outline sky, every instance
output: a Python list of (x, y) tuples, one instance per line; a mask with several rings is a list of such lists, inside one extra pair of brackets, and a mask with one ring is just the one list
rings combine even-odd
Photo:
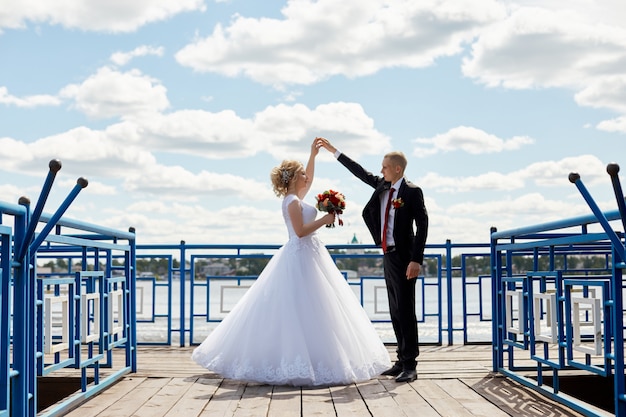
[[(44, 211), (53, 214), (81, 176), (89, 181), (64, 216), (121, 230), (136, 229), (138, 243), (281, 244), (288, 238), (277, 197), (273, 194), (268, 173), (285, 158), (306, 162), (314, 137), (321, 136), (372, 172), (379, 174), (384, 153), (401, 150), (409, 159), (405, 177), (422, 188), (430, 220), (428, 244), (489, 242), (490, 227), (505, 230), (592, 213), (569, 178), (569, 172), (577, 172), (602, 210), (618, 209), (605, 165), (614, 162), (626, 166), (626, 3), (622, 0), (454, 0), (318, 0), (149, 0), (86, 2), (82, 0), (2, 0), (0, 10), (0, 201), (16, 204), (21, 195), (30, 198), (34, 208), (53, 158), (62, 162)], [(323, 149), (316, 159), (315, 179), (305, 201), (314, 205), (316, 194), (330, 188), (346, 194), (345, 226), (318, 231), (326, 244), (373, 243), (360, 215), (373, 190), (355, 178)]]

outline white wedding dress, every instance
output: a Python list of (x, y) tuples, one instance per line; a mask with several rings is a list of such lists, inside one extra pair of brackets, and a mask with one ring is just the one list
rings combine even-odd
[[(288, 194), (282, 202), (282, 211), (289, 234), (289, 240), (271, 259), (256, 281), (225, 318), (193, 352), (192, 357), (198, 364), (227, 378), (278, 385), (310, 386), (325, 385), (343, 385), (370, 379), (391, 366), (388, 352), (355, 295), (316, 233), (300, 238), (294, 232), (287, 208), (298, 197)], [(317, 213), (315, 207), (301, 201), (304, 223), (313, 222)]]

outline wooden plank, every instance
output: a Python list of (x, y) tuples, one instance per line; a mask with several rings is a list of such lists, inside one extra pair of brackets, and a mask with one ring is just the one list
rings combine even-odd
[(435, 383), (461, 404), (465, 408), (469, 410), (472, 415), (488, 417), (507, 417), (509, 414), (503, 411), (493, 404), (487, 401), (473, 390), (457, 379), (449, 379), (447, 380), (437, 380)]
[(246, 387), (245, 383), (240, 383), (236, 381), (226, 380), (222, 380), (220, 386), (210, 399), (210, 400), (200, 415), (202, 417), (231, 417), (233, 416)]
[(143, 348), (138, 351), (138, 374), (147, 374), (153, 377), (174, 377), (197, 376), (207, 376), (206, 374), (217, 376), (196, 363), (191, 358), (192, 349), (188, 347), (183, 348), (160, 348), (154, 351)]
[[(180, 397), (186, 393), (197, 379), (198, 378), (159, 378), (170, 382), (161, 388), (158, 392), (142, 405), (143, 406), (132, 414), (133, 417), (162, 417), (174, 406)], [(120, 417), (119, 413), (116, 417)]]
[(184, 394), (178, 400), (170, 410), (164, 415), (167, 417), (177, 417), (181, 416), (192, 417), (198, 416), (202, 411), (220, 385), (221, 380), (217, 380), (212, 378), (198, 378)]
[(273, 387), (269, 385), (252, 384), (248, 384), (245, 388), (243, 395), (236, 410), (235, 409), (234, 417), (254, 417), (265, 416), (269, 408), (269, 404), (271, 400), (271, 395)]
[(335, 409), (336, 417), (362, 417), (371, 415), (356, 385), (352, 384), (347, 386), (336, 386), (330, 388), (330, 395)]
[(357, 384), (358, 389), (372, 416), (377, 417), (394, 417), (407, 416), (404, 412), (379, 380), (375, 379), (362, 383)]
[(319, 416), (328, 416), (335, 415), (335, 410), (333, 404), (330, 388), (326, 387), (322, 388), (302, 388), (302, 417)]
[(419, 379), (411, 383), (412, 387), (423, 396), (438, 414), (443, 417), (470, 417), (473, 415), (454, 398), (449, 395), (432, 380), (421, 380)]
[(143, 382), (144, 382), (146, 378), (140, 378), (126, 377), (88, 401), (84, 403), (78, 408), (73, 410), (66, 414), (66, 417), (95, 417), (112, 405), (120, 401), (120, 397), (122, 397), (123, 393), (127, 393), (133, 390)]
[(275, 386), (273, 390), (268, 412), (267, 417), (287, 417), (300, 416), (302, 412), (301, 408), (302, 408), (301, 388), (288, 386)]
[[(344, 386), (317, 388), (307, 388), (263, 385), (223, 379), (201, 367), (191, 360), (192, 347), (165, 347), (143, 346), (138, 349), (139, 368), (137, 373), (126, 376), (106, 390), (66, 415), (73, 417), (154, 417), (158, 416), (211, 417), (291, 417), (295, 416), (378, 417), (449, 417), (524, 415), (532, 416), (546, 415), (581, 416), (568, 408), (514, 381), (491, 372), (491, 346), (455, 346), (421, 346), (418, 369), (418, 380), (411, 383), (396, 383), (393, 378), (381, 377), (366, 382)], [(389, 346), (390, 358), (395, 356), (394, 347)], [(109, 371), (103, 368), (101, 376)]]
[(413, 385), (406, 383), (398, 383), (392, 378), (388, 379), (380, 380), (384, 387), (390, 394), (394, 400), (407, 416), (417, 415), (421, 417), (439, 417), (439, 415), (423, 397), (414, 389)]
[(169, 379), (163, 378), (146, 378), (143, 383), (131, 391), (122, 394), (120, 400), (114, 403), (100, 414), (98, 414), (98, 417), (116, 417), (133, 415), (133, 413), (139, 411), (141, 407), (162, 389), (169, 381)]

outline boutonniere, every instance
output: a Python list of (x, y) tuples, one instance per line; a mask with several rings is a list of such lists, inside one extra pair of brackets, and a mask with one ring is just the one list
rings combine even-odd
[(397, 209), (404, 206), (404, 200), (403, 202), (402, 198), (397, 198), (392, 200), (392, 204), (395, 210), (396, 209)]

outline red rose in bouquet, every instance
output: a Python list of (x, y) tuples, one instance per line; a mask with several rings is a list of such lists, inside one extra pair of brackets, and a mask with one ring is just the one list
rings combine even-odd
[[(318, 210), (325, 212), (331, 213), (335, 213), (338, 220), (339, 225), (343, 227), (343, 222), (340, 216), (345, 208), (345, 196), (337, 191), (332, 190), (328, 190), (321, 193), (316, 196), (317, 204), (316, 206)], [(335, 227), (334, 223), (332, 224), (326, 225), (326, 227)]]

